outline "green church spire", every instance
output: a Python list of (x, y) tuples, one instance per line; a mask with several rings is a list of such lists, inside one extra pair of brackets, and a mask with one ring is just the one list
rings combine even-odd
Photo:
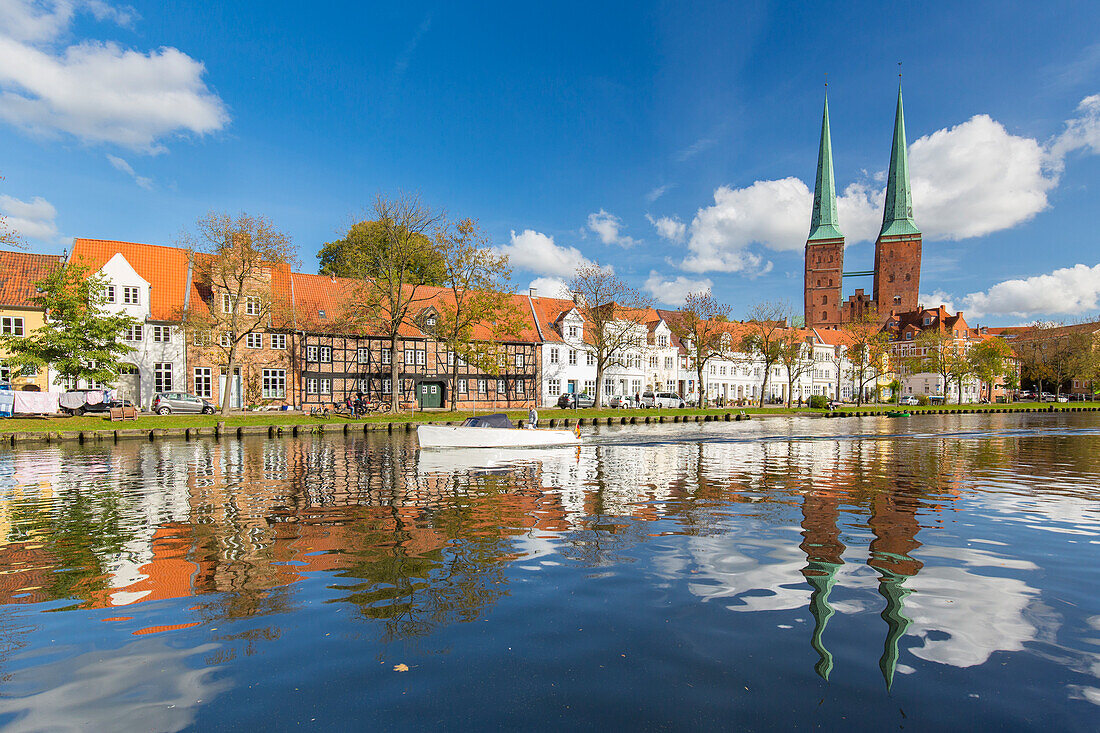
[(843, 235), (838, 228), (838, 219), (832, 158), (828, 103), (827, 96), (824, 107), (815, 190), (808, 241), (842, 238)]
[(891, 155), (888, 175), (883, 223), (879, 236), (914, 234), (921, 234), (913, 219), (911, 190), (908, 163), (901, 87), (899, 82), (898, 97)]

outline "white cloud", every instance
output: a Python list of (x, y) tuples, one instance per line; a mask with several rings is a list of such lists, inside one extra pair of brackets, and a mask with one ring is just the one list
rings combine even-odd
[(927, 308), (934, 308), (943, 305), (948, 312), (954, 314), (959, 310), (955, 307), (954, 298), (950, 295), (941, 290), (936, 290), (929, 294), (918, 294), (918, 303)]
[(575, 247), (564, 247), (556, 244), (552, 237), (528, 228), (518, 235), (512, 230), (510, 244), (498, 248), (497, 252), (508, 256), (510, 263), (513, 267), (546, 276), (553, 276), (565, 278), (571, 278), (580, 267), (593, 265), (592, 261), (587, 258)]
[(106, 157), (112, 166), (118, 170), (127, 174), (132, 177), (139, 186), (147, 190), (152, 190), (152, 180), (146, 177), (138, 176), (130, 164), (125, 159), (109, 154)]
[(678, 307), (684, 303), (688, 294), (697, 293), (711, 289), (713, 284), (709, 278), (697, 280), (689, 279), (681, 275), (672, 280), (663, 278), (657, 271), (652, 270), (644, 284), (644, 289), (654, 297), (658, 302)]
[(1100, 306), (1100, 264), (1091, 267), (1084, 264), (1078, 264), (1072, 267), (1057, 269), (1050, 273), (1019, 279), (1008, 280), (995, 285), (984, 292), (971, 293), (962, 299), (965, 312), (977, 316), (997, 315), (1023, 318), (1036, 314), (1056, 314), (1079, 315), (1098, 310)]
[(539, 277), (530, 282), (528, 288), (536, 288), (538, 297), (565, 298), (568, 296), (568, 289), (566, 281), (560, 278), (550, 277)]
[(588, 214), (587, 225), (590, 230), (598, 235), (604, 244), (615, 244), (626, 248), (634, 246), (639, 241), (621, 233), (623, 227), (621, 219), (601, 208), (599, 212)]
[(666, 184), (664, 185), (658, 186), (652, 189), (646, 194), (645, 198), (648, 203), (652, 204), (675, 186), (675, 184)]
[[(1078, 107), (1078, 116), (1067, 121), (1065, 130), (1045, 145), (1034, 139), (1010, 134), (1003, 125), (982, 113), (958, 125), (917, 138), (909, 147), (910, 166), (915, 220), (928, 240), (955, 240), (977, 237), (1018, 226), (1048, 207), (1048, 193), (1057, 186), (1066, 155), (1078, 149), (1100, 154), (1100, 94), (1084, 98)], [(779, 251), (798, 251), (805, 245), (813, 192), (799, 178), (757, 181), (745, 188), (721, 187), (714, 192), (714, 204), (699, 209), (687, 232), (690, 253), (682, 265), (688, 271), (757, 272), (765, 261), (755, 247)], [(885, 193), (880, 172), (848, 185), (838, 199), (840, 226), (849, 245), (876, 239), (880, 227)]]
[(677, 162), (684, 162), (692, 158), (713, 146), (717, 141), (712, 138), (701, 138), (682, 150), (676, 153), (674, 157)]
[(133, 21), (134, 13), (97, 0), (82, 2), (53, 2), (44, 6), (19, 0), (4, 0), (0, 5), (0, 118), (15, 126), (40, 135), (69, 134), (87, 143), (112, 143), (146, 153), (164, 152), (163, 138), (190, 133), (201, 135), (221, 130), (230, 120), (223, 101), (203, 82), (204, 65), (176, 48), (166, 47), (146, 53), (125, 49), (113, 42), (88, 41), (64, 47), (56, 43), (70, 27), (75, 10), (87, 11), (99, 19), (124, 24)]
[(30, 201), (25, 201), (6, 195), (0, 194), (0, 214), (4, 214), (4, 221), (7, 226), (25, 239), (51, 243), (59, 241), (56, 219), (57, 212), (54, 206), (41, 197), (36, 197)]
[(650, 215), (646, 213), (646, 218), (655, 228), (659, 236), (670, 241), (681, 243), (685, 240), (687, 226), (677, 218), (673, 217), (663, 217), (655, 219)]

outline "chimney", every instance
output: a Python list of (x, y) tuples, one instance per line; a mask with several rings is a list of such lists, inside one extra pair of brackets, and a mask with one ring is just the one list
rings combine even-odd
[(579, 291), (572, 293), (572, 299), (575, 305), (583, 307), (585, 304), (585, 299), (584, 294)]
[(533, 287), (529, 287), (529, 298), (533, 298), (537, 297), (537, 288)]

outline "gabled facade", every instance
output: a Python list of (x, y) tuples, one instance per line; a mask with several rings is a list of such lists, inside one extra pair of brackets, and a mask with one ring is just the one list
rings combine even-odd
[[(107, 285), (105, 309), (129, 315), (139, 321), (123, 338), (135, 350), (121, 359), (126, 364), (114, 386), (121, 396), (148, 410), (155, 393), (186, 389), (186, 351), (183, 332), (180, 326), (186, 298), (189, 264), (186, 251), (179, 248), (108, 240), (76, 239), (68, 261), (83, 264), (102, 276)], [(57, 385), (61, 389), (100, 386), (82, 383)]]

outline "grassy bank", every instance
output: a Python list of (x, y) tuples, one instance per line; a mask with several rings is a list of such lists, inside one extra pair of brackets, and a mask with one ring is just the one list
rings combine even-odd
[[(223, 419), (220, 415), (142, 415), (136, 420), (112, 423), (107, 416), (89, 415), (77, 417), (21, 418), (0, 419), (0, 435), (24, 432), (46, 432), (133, 429), (149, 430), (160, 429), (212, 428), (223, 421), (227, 429), (251, 426), (333, 425), (375, 423), (437, 422), (460, 421), (473, 414), (487, 414), (487, 409), (476, 412), (423, 412), (373, 415), (357, 419), (328, 416), (316, 417), (294, 412), (235, 413)], [(806, 408), (767, 407), (726, 407), (713, 409), (653, 410), (582, 409), (572, 410), (552, 408), (539, 410), (540, 423), (546, 424), (552, 419), (597, 419), (654, 416), (658, 415), (688, 417), (745, 413), (756, 416), (820, 415), (825, 411)], [(949, 412), (960, 409), (969, 412), (980, 412), (992, 410), (1036, 410), (1077, 408), (1100, 409), (1100, 403), (1017, 403), (1010, 405), (955, 405), (897, 408), (892, 405), (846, 405), (836, 412), (847, 415), (854, 412), (875, 414), (901, 409), (912, 414)], [(526, 420), (527, 411), (507, 411), (514, 420)]]

